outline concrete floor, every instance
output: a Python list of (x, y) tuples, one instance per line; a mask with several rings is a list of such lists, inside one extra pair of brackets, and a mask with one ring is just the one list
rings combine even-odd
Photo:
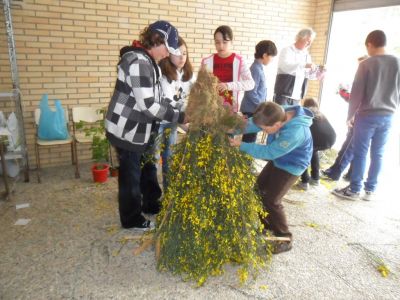
[[(295, 240), (292, 251), (274, 256), (270, 268), (243, 286), (239, 286), (235, 267), (227, 266), (224, 276), (210, 278), (201, 289), (168, 273), (161, 273), (156, 270), (153, 248), (135, 257), (132, 252), (138, 246), (134, 241), (123, 242), (123, 237), (135, 235), (134, 230), (122, 230), (119, 225), (116, 199), (117, 187), (115, 177), (102, 185), (93, 184), (88, 166), (82, 166), (82, 179), (74, 179), (73, 168), (69, 166), (44, 169), (41, 184), (36, 183), (35, 172), (31, 173), (31, 183), (18, 183), (12, 201), (0, 201), (0, 299), (400, 299), (400, 203), (396, 187), (388, 180), (383, 187), (380, 199), (374, 202), (338, 200), (328, 192), (334, 187), (330, 181), (304, 192), (294, 189), (286, 196), (284, 204)], [(376, 269), (381, 260), (392, 271), (386, 279)], [(31, 219), (26, 226), (14, 225), (18, 219)], [(28, 203), (29, 207), (16, 209), (16, 205)], [(391, 176), (394, 183), (397, 177)]]

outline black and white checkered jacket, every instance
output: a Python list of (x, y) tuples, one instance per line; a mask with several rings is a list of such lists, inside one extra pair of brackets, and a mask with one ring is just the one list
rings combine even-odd
[(163, 98), (159, 81), (161, 76), (159, 67), (150, 55), (143, 49), (130, 46), (121, 49), (121, 57), (118, 67), (118, 77), (116, 81), (115, 89), (107, 110), (105, 124), (107, 137), (112, 145), (116, 147), (131, 151), (140, 152), (145, 151), (151, 135), (156, 129), (156, 124), (163, 120), (171, 122), (177, 122), (179, 117), (183, 117), (181, 113), (169, 104), (170, 100)]

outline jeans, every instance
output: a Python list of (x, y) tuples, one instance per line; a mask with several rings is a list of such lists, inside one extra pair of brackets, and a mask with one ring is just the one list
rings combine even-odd
[(339, 179), (342, 173), (351, 162), (353, 159), (354, 154), (353, 149), (352, 143), (353, 137), (353, 129), (351, 126), (348, 130), (345, 141), (344, 142), (333, 165), (325, 171), (329, 174), (329, 177), (335, 180)]
[(370, 147), (370, 164), (367, 179), (364, 184), (364, 190), (374, 192), (377, 186), (379, 173), (380, 173), (382, 165), (382, 161), (385, 145), (387, 141), (393, 118), (393, 115), (356, 115), (354, 125), (353, 139), (354, 153), (352, 164), (351, 182), (350, 187), (352, 192), (360, 192), (362, 188), (362, 184), (366, 166), (366, 156)]
[(120, 219), (122, 227), (127, 228), (138, 226), (143, 222), (142, 209), (142, 201), (143, 203), (143, 209), (151, 209), (158, 206), (158, 200), (161, 195), (161, 190), (158, 184), (157, 177), (157, 169), (153, 162), (144, 162), (144, 154), (125, 150), (120, 148), (116, 148), (119, 161), (119, 166), (118, 187), (119, 191), (118, 196)]
[[(171, 155), (172, 155), (172, 151), (171, 146), (177, 143), (177, 123), (165, 123), (160, 125), (158, 133), (158, 137), (156, 155), (157, 161), (161, 154), (162, 162), (162, 168), (163, 182), (164, 192), (166, 189), (168, 184), (167, 181), (167, 175), (169, 171), (169, 166), (168, 162)], [(169, 133), (166, 132), (166, 129), (170, 129)], [(160, 155), (158, 153), (160, 150)]]

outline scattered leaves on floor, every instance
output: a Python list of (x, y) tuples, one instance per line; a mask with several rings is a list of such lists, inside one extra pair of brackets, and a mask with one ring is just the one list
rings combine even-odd
[(305, 225), (312, 228), (318, 229), (321, 227), (317, 224), (312, 222), (305, 222)]

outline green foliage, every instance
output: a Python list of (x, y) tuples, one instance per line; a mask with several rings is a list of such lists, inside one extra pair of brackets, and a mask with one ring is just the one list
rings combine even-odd
[[(92, 158), (96, 163), (107, 162), (109, 161), (109, 144), (105, 134), (105, 127), (104, 120), (100, 120), (94, 123), (87, 123), (83, 121), (78, 122), (76, 126), (77, 129), (83, 131), (85, 135), (92, 138), (92, 143), (91, 147), (92, 153)], [(105, 112), (102, 108), (101, 112)]]
[(245, 281), (249, 270), (256, 271), (261, 267), (265, 266), (269, 256), (266, 244), (262, 234), (263, 227), (258, 216), (264, 214), (260, 200), (254, 189), (256, 179), (252, 167), (252, 158), (247, 155), (228, 145), (227, 136), (212, 136), (208, 134), (192, 133), (175, 148), (173, 159), (171, 163), (171, 172), (175, 175), (168, 180), (169, 184), (163, 200), (163, 208), (158, 217), (158, 236), (160, 244), (160, 254), (158, 265), (161, 270), (166, 269), (189, 279), (196, 280), (200, 286), (208, 276), (221, 274), (223, 265), (232, 262), (242, 265), (240, 276), (241, 281)]
[(262, 233), (263, 227), (258, 215), (265, 216), (261, 201), (255, 190), (256, 176), (253, 169), (253, 159), (236, 148), (230, 147), (226, 132), (243, 127), (243, 120), (224, 106), (216, 90), (217, 79), (203, 70), (199, 71), (198, 79), (191, 91), (186, 112), (191, 123), (187, 135), (180, 144), (175, 145), (174, 153), (170, 162), (170, 172), (167, 179), (169, 184), (164, 194), (162, 210), (157, 217), (156, 246), (159, 270), (168, 270), (185, 278), (197, 281), (197, 285), (202, 285), (209, 276), (222, 274), (225, 263), (236, 263), (240, 265), (238, 275), (241, 282), (246, 281), (250, 270), (253, 275), (268, 263), (271, 254)]

